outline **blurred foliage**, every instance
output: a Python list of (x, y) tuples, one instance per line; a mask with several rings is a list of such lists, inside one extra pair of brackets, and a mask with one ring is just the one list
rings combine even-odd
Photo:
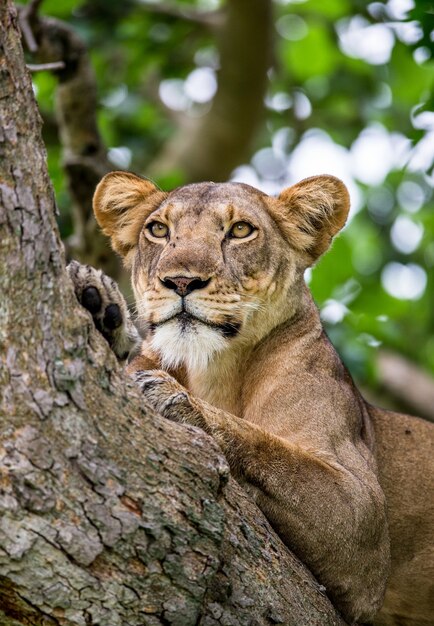
[[(265, 123), (257, 138), (256, 151), (270, 147), (282, 170), (255, 168), (255, 155), (248, 170), (268, 191), (292, 182), (293, 155), (312, 135), (312, 129), (320, 129), (342, 153), (358, 199), (351, 222), (334, 244), (332, 252), (321, 259), (310, 276), (310, 286), (321, 309), (329, 334), (357, 379), (371, 383), (375, 375), (373, 367), (375, 353), (380, 345), (396, 349), (434, 373), (434, 199), (432, 194), (434, 129), (433, 98), (434, 64), (433, 55), (434, 3), (421, 1), (395, 0), (368, 3), (361, 0), (275, 0), (275, 40), (273, 69), (269, 73), (269, 90)], [(158, 97), (165, 80), (176, 79), (175, 88), (180, 89), (193, 70), (203, 67), (218, 71), (218, 57), (213, 30), (191, 20), (153, 10), (160, 2), (99, 0), (45, 0), (41, 12), (69, 21), (88, 44), (97, 77), (100, 96), (99, 125), (115, 165), (144, 173), (162, 144), (174, 132), (179, 111), (168, 112)], [(61, 229), (68, 235), (68, 200), (60, 164), (60, 152), (55, 140), (47, 136), (50, 169), (62, 211)], [(375, 142), (356, 159), (355, 147), (366, 134), (372, 128), (389, 146), (383, 173), (363, 173), (363, 165), (378, 158)], [(49, 73), (34, 76), (39, 103), (46, 120), (52, 118), (55, 81)], [(164, 2), (164, 6), (187, 7), (205, 11), (217, 9), (225, 3), (211, 0)], [(187, 115), (201, 115), (210, 104), (194, 102), (191, 95), (175, 102)]]

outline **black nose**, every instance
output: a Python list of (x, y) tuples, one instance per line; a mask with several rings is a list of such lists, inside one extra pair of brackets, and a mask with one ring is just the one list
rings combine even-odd
[(209, 283), (211, 279), (203, 280), (197, 277), (191, 277), (177, 276), (168, 278), (160, 279), (163, 285), (169, 289), (173, 290), (180, 296), (184, 297), (193, 291), (199, 289), (206, 287)]

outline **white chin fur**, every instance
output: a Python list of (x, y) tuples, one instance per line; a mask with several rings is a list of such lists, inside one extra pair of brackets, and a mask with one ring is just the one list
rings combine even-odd
[(190, 370), (201, 370), (206, 369), (213, 355), (227, 346), (227, 340), (216, 330), (199, 322), (183, 327), (179, 321), (171, 320), (156, 328), (151, 343), (153, 349), (161, 356), (163, 369), (175, 368), (183, 364)]

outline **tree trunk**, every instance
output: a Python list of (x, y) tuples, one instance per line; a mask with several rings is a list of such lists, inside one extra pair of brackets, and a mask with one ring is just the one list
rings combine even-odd
[(234, 169), (251, 155), (253, 141), (264, 113), (264, 100), (267, 84), (267, 74), (272, 62), (272, 1), (267, 0), (227, 0), (225, 7), (225, 18), (223, 27), (219, 30), (217, 40), (221, 66), (218, 75), (218, 90), (208, 113), (197, 120), (186, 120), (164, 146), (161, 152), (151, 164), (147, 174), (153, 177), (173, 171), (181, 171), (184, 182), (194, 182), (206, 180), (225, 181)]
[(103, 338), (96, 332), (88, 314), (78, 306), (64, 269), (64, 259), (55, 221), (53, 196), (45, 165), (45, 153), (40, 136), (40, 121), (22, 54), (15, 9), (5, 0), (0, 5), (0, 289), (0, 387), (0, 471), (0, 622), (1, 626), (32, 625), (128, 626), (157, 625), (248, 625), (285, 624), (294, 626), (343, 624), (319, 585), (300, 562), (290, 554), (253, 503), (229, 475), (227, 463), (214, 442), (200, 430), (165, 421), (144, 405), (135, 389), (119, 369)]

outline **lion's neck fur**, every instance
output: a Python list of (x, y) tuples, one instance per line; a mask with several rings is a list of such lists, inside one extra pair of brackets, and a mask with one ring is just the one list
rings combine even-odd
[(228, 411), (236, 415), (242, 415), (242, 400), (245, 375), (259, 345), (263, 346), (272, 333), (280, 332), (285, 341), (291, 342), (291, 337), (300, 337), (300, 325), (295, 322), (299, 319), (309, 317), (311, 324), (303, 324), (304, 332), (309, 332), (313, 325), (317, 331), (320, 326), (319, 316), (308, 289), (301, 279), (288, 293), (279, 296), (277, 301), (272, 303), (264, 310), (257, 313), (245, 333), (231, 343), (230, 347), (216, 354), (205, 370), (187, 370), (188, 387), (194, 395), (220, 408)]

